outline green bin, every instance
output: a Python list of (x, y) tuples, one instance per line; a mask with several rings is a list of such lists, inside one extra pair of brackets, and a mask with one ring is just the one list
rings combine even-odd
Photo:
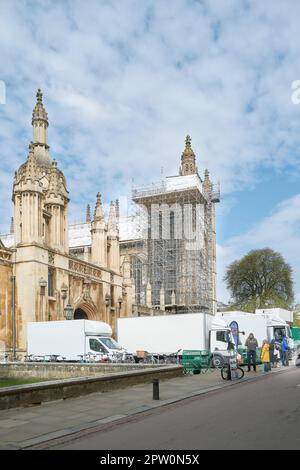
[(192, 374), (199, 373), (207, 370), (211, 365), (212, 354), (207, 350), (184, 350), (182, 354), (182, 360), (183, 372), (187, 374), (189, 373)]

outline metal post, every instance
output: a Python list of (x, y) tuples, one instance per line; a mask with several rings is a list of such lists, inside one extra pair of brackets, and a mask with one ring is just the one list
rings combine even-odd
[(12, 285), (12, 343), (13, 357), (13, 361), (16, 361), (16, 325), (15, 306), (15, 283), (16, 277), (14, 276), (11, 277)]
[(228, 369), (227, 380), (231, 380), (232, 379), (231, 374), (231, 369), (230, 358), (228, 364)]
[(154, 379), (153, 382), (153, 400), (159, 400), (159, 379)]

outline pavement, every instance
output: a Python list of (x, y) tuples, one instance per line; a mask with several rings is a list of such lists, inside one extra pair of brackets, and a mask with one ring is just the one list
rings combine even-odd
[[(185, 455), (196, 455), (201, 463), (201, 450), (300, 450), (300, 408), (299, 404), (300, 382), (299, 368), (291, 368), (283, 373), (275, 373), (243, 384), (196, 396), (134, 416), (129, 419), (77, 437), (51, 446), (50, 450), (97, 450), (94, 456), (103, 463), (111, 462), (110, 456), (119, 456), (130, 455), (132, 468), (147, 464), (172, 462), (170, 455), (173, 455), (173, 465), (177, 450), (183, 450)], [(142, 450), (137, 456), (133, 451)], [(56, 459), (56, 454), (48, 456)]]
[(185, 375), (177, 378), (166, 380), (160, 382), (160, 401), (153, 400), (152, 391), (152, 383), (133, 386), (113, 391), (101, 393), (95, 393), (76, 398), (54, 401), (30, 407), (5, 410), (0, 411), (0, 450), (9, 449), (41, 449), (50, 447), (74, 438), (79, 435), (91, 433), (115, 423), (119, 423), (130, 419), (130, 418), (162, 406), (166, 406), (193, 397), (198, 396), (229, 387), (235, 387), (253, 381), (262, 379), (269, 375), (284, 373), (295, 367), (291, 366), (290, 368), (274, 369), (267, 374), (262, 371), (262, 367), (258, 367), (258, 372), (245, 373), (245, 377), (238, 381), (222, 381), (219, 370), (209, 371), (205, 374), (195, 375)]

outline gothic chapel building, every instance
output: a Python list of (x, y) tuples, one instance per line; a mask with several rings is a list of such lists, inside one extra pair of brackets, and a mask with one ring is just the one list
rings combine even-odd
[(10, 234), (0, 239), (0, 346), (13, 355), (23, 355), (26, 351), (26, 323), (32, 321), (41, 321), (64, 320), (64, 310), (67, 304), (72, 305), (74, 318), (84, 318), (109, 322), (115, 331), (117, 317), (132, 315), (130, 269), (126, 264), (120, 267), (119, 238), (116, 204), (111, 202), (108, 222), (104, 218), (100, 193), (97, 194), (94, 215), (90, 225), (91, 248), (85, 257), (79, 257), (69, 249), (68, 207), (69, 197), (66, 178), (56, 162), (49, 154), (48, 135), (48, 116), (43, 104), (42, 93), (38, 90), (36, 103), (32, 116), (33, 139), (29, 146), (28, 157), (16, 172), (14, 177), (12, 198), (14, 207), (13, 225)]

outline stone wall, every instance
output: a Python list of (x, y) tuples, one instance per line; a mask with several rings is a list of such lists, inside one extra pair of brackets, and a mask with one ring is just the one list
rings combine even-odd
[(12, 265), (8, 262), (6, 262), (0, 259), (0, 340), (5, 349), (8, 350), (12, 348), (12, 283), (11, 279), (12, 273)]
[[(157, 367), (151, 367), (147, 369), (143, 368), (139, 370), (127, 371), (99, 376), (71, 378), (34, 384), (18, 386), (8, 387), (0, 389), (0, 410), (4, 409), (41, 404), (41, 403), (54, 400), (72, 398), (96, 392), (104, 392), (112, 390), (116, 390), (142, 383), (150, 383), (155, 379), (167, 379), (182, 376), (182, 366), (173, 365), (171, 366)], [(152, 393), (150, 384), (149, 393)]]
[[(128, 371), (135, 371), (147, 370), (157, 366), (149, 364), (114, 364), (108, 363), (94, 364), (88, 363), (84, 364), (80, 363), (31, 363), (18, 362), (14, 363), (0, 363), (0, 377), (5, 378), (29, 378), (52, 379), (62, 379), (74, 377), (83, 377), (122, 373)], [(162, 365), (161, 368), (165, 368), (167, 366)]]

